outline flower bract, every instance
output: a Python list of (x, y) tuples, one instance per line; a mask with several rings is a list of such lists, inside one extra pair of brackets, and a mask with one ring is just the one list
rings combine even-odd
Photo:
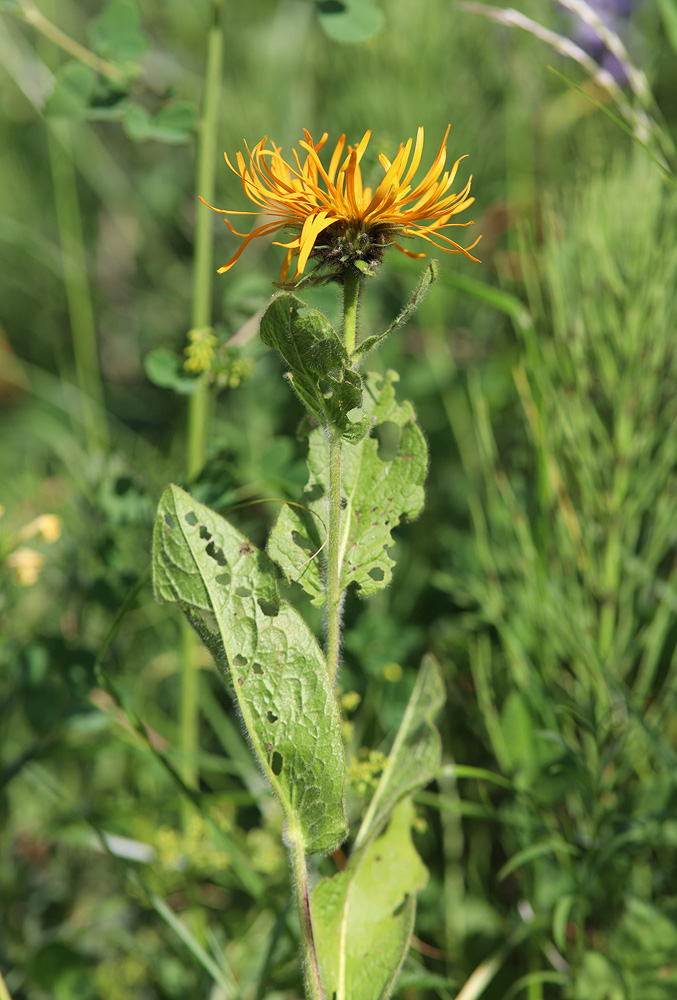
[[(346, 145), (346, 135), (340, 136), (326, 167), (319, 154), (329, 138), (326, 132), (316, 144), (306, 129), (291, 162), (283, 158), (280, 147), (268, 143), (267, 136), (251, 149), (245, 144), (247, 156), (238, 151), (235, 167), (224, 153), (229, 168), (240, 177), (246, 196), (259, 208), (255, 211), (215, 210), (223, 214), (229, 230), (244, 239), (240, 247), (218, 273), (228, 272), (251, 241), (287, 228), (292, 238), (287, 242), (273, 241), (287, 250), (281, 271), (281, 282), (286, 283), (292, 263), (296, 265), (291, 281), (303, 274), (310, 258), (317, 258), (338, 280), (346, 269), (355, 267), (368, 273), (391, 245), (407, 256), (421, 258), (426, 254), (412, 251), (399, 244), (402, 238), (419, 237), (447, 253), (461, 253), (477, 261), (470, 252), (479, 239), (464, 248), (443, 232), (450, 228), (474, 223), (450, 221), (474, 203), (470, 193), (471, 177), (459, 192), (451, 192), (462, 157), (445, 170), (448, 127), (433, 163), (417, 184), (414, 180), (423, 156), (424, 130), (420, 127), (415, 138), (403, 143), (392, 161), (382, 154), (378, 158), (384, 175), (373, 188), (363, 184), (361, 164), (372, 133), (367, 131), (357, 146)], [(263, 216), (263, 221), (249, 234), (241, 233), (230, 223), (228, 216)]]

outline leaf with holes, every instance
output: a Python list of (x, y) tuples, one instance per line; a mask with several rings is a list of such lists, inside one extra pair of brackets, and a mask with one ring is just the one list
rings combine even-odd
[[(391, 532), (403, 518), (413, 518), (421, 511), (424, 499), (423, 484), (427, 467), (427, 447), (410, 402), (398, 404), (395, 398), (396, 373), (390, 370), (385, 378), (373, 372), (366, 377), (363, 402), (366, 418), (373, 426), (372, 435), (355, 444), (345, 443), (342, 452), (342, 497), (344, 504), (341, 516), (341, 589), (355, 583), (361, 596), (366, 597), (389, 585), (394, 562), (387, 553), (393, 544)], [(324, 603), (324, 554), (321, 550), (326, 537), (329, 454), (329, 445), (323, 429), (317, 428), (309, 433), (309, 482), (299, 502), (307, 509), (284, 507), (275, 523), (268, 545), (268, 552), (279, 564), (288, 579), (299, 582), (319, 607)]]
[(359, 849), (379, 832), (400, 800), (433, 780), (440, 766), (441, 758), (441, 739), (433, 720), (445, 700), (444, 683), (439, 665), (432, 655), (425, 655), (417, 679), (385, 767), (355, 842), (355, 848)]
[(354, 854), (345, 870), (329, 878), (322, 879), (312, 892), (310, 905), (316, 948), (326, 994), (338, 1000), (385, 1000), (389, 997), (409, 946), (414, 923), (417, 893), (427, 883), (427, 872), (412, 843), (410, 831), (415, 812), (408, 798), (396, 810), (385, 833), (366, 848)]
[(279, 352), (289, 367), (287, 378), (303, 403), (322, 424), (328, 422), (335, 425), (348, 440), (357, 441), (367, 433), (368, 425), (361, 413), (362, 399), (362, 378), (358, 372), (351, 369), (346, 351), (337, 333), (325, 315), (317, 310), (308, 308), (304, 302), (292, 294), (285, 293), (275, 297), (261, 319), (260, 334), (263, 343)]
[(169, 486), (161, 498), (153, 537), (153, 584), (157, 599), (178, 602), (232, 683), (232, 689), (256, 755), (281, 804), (287, 823), (301, 828), (307, 853), (328, 853), (339, 845), (346, 833), (344, 802), (345, 763), (338, 707), (328, 677), (325, 660), (311, 631), (296, 611), (279, 597), (274, 570), (267, 556), (218, 515), (176, 486)]

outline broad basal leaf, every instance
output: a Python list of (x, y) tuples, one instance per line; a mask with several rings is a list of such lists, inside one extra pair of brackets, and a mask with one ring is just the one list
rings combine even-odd
[(339, 714), (322, 653), (312, 633), (293, 607), (279, 599), (273, 568), (267, 557), (226, 521), (176, 486), (170, 486), (161, 498), (154, 531), (153, 552), (153, 581), (157, 599), (178, 602), (221, 666), (226, 668), (232, 681), (232, 688), (255, 753), (281, 804), (288, 822), (300, 827), (309, 853), (325, 853), (334, 849), (345, 837), (346, 825), (343, 801), (345, 766)]
[(441, 754), (441, 740), (433, 719), (445, 700), (444, 684), (439, 665), (432, 656), (428, 655), (423, 659), (417, 680), (385, 767), (355, 842), (356, 849), (368, 842), (381, 828), (400, 799), (427, 784), (433, 779), (440, 766)]
[(390, 994), (409, 946), (415, 916), (416, 894), (427, 883), (427, 872), (411, 841), (412, 805), (410, 800), (404, 800), (395, 812), (385, 833), (370, 845), (354, 855), (345, 870), (318, 883), (311, 895), (311, 913), (315, 942), (326, 995), (337, 1000), (385, 1000)]
[[(366, 377), (363, 404), (365, 414), (372, 427), (372, 435), (355, 444), (345, 443), (342, 452), (342, 497), (341, 586), (343, 590), (353, 583), (357, 585), (361, 596), (366, 597), (389, 585), (394, 562), (387, 553), (393, 542), (391, 531), (404, 517), (413, 518), (421, 511), (424, 499), (423, 484), (427, 467), (427, 450), (425, 440), (416, 422), (413, 408), (409, 402), (399, 405), (395, 398), (396, 372), (389, 371), (385, 378), (373, 372)], [(299, 503), (308, 509), (286, 507), (281, 511), (270, 537), (267, 551), (278, 562), (288, 579), (300, 582), (318, 607), (324, 603), (324, 553), (317, 554), (326, 538), (329, 453), (329, 445), (323, 429), (318, 427), (309, 434), (309, 481)]]

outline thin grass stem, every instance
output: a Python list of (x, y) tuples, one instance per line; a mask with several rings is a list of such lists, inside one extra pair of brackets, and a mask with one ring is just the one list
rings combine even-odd
[(70, 125), (68, 121), (51, 121), (47, 126), (49, 155), (54, 191), (55, 206), (63, 263), (63, 277), (70, 323), (77, 382), (81, 397), (82, 416), (86, 442), (89, 449), (109, 449), (109, 439), (105, 413), (103, 388), (97, 348), (95, 322), (88, 277), (82, 225), (73, 160)]

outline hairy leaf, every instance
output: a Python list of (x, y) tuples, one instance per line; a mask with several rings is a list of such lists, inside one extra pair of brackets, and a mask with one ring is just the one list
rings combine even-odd
[(379, 831), (398, 802), (407, 795), (429, 783), (435, 776), (440, 766), (441, 756), (441, 739), (432, 719), (445, 701), (444, 684), (439, 665), (431, 655), (426, 655), (423, 660), (417, 680), (385, 767), (355, 842), (355, 847), (359, 848), (373, 837)]
[(226, 669), (253, 749), (281, 804), (287, 821), (301, 827), (308, 853), (325, 853), (334, 849), (345, 837), (344, 787), (345, 765), (339, 714), (322, 653), (305, 622), (291, 606), (279, 598), (274, 572), (268, 558), (225, 520), (176, 486), (169, 486), (161, 498), (154, 531), (153, 552), (154, 591), (158, 599), (178, 602), (212, 653), (218, 665)]
[(359, 413), (362, 403), (362, 379), (359, 373), (351, 369), (345, 349), (332, 325), (324, 314), (308, 307), (296, 296), (286, 293), (276, 297), (269, 306), (261, 320), (260, 335), (264, 343), (278, 351), (289, 367), (287, 377), (302, 402), (321, 423), (329, 422), (336, 425), (349, 440), (356, 440), (366, 433), (368, 426)]
[(318, 883), (311, 895), (311, 914), (316, 947), (326, 994), (338, 1000), (385, 1000), (389, 997), (409, 946), (415, 916), (416, 894), (427, 883), (427, 872), (411, 841), (412, 805), (410, 800), (404, 800), (395, 812), (385, 833), (366, 848), (354, 854), (345, 870)]
[[(373, 372), (366, 377), (364, 400), (365, 418), (373, 425), (372, 436), (353, 444), (345, 444), (342, 453), (342, 494), (345, 504), (342, 512), (341, 589), (355, 583), (364, 598), (389, 585), (393, 563), (387, 551), (393, 544), (391, 532), (403, 517), (413, 518), (421, 511), (424, 498), (423, 486), (427, 465), (427, 447), (410, 402), (396, 403), (394, 384), (399, 376), (390, 370), (385, 378)], [(288, 579), (300, 582), (318, 607), (324, 603), (324, 553), (317, 554), (325, 539), (324, 525), (327, 521), (329, 446), (323, 429), (317, 428), (309, 434), (309, 481), (300, 501), (308, 510), (287, 507), (282, 510), (272, 531), (268, 546), (269, 554), (278, 562)]]
[(405, 323), (419, 306), (425, 297), (430, 287), (439, 278), (439, 265), (435, 259), (428, 261), (411, 296), (409, 301), (393, 322), (384, 333), (370, 337), (361, 343), (350, 358), (355, 363), (382, 343), (392, 332)]

